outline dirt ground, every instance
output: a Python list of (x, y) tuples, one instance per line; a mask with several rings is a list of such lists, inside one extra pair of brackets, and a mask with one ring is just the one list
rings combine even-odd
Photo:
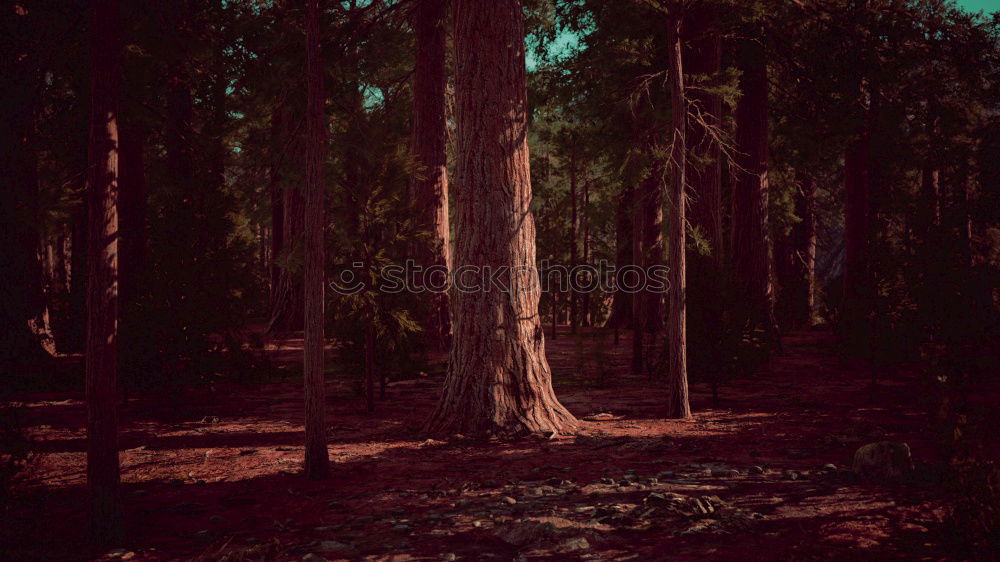
[[(504, 443), (479, 443), (457, 436), (444, 441), (428, 440), (419, 430), (432, 409), (442, 381), (440, 374), (393, 383), (373, 416), (364, 412), (362, 400), (344, 385), (330, 383), (328, 418), (333, 478), (319, 483), (301, 477), (302, 395), (299, 383), (227, 384), (187, 391), (183, 394), (132, 397), (122, 417), (122, 475), (128, 539), (119, 549), (95, 554), (85, 548), (85, 418), (81, 395), (32, 395), (25, 398), (32, 434), (42, 452), (38, 484), (27, 492), (0, 533), (3, 559), (264, 559), (480, 560), (484, 559), (755, 560), (949, 559), (944, 507), (934, 486), (882, 485), (858, 481), (847, 469), (856, 447), (872, 441), (895, 440), (908, 442), (918, 463), (937, 462), (927, 398), (915, 376), (896, 374), (869, 388), (871, 373), (838, 357), (830, 333), (819, 330), (789, 334), (766, 372), (724, 386), (715, 405), (706, 384), (692, 384), (692, 422), (663, 420), (665, 389), (659, 381), (625, 375), (632, 343), (625, 337), (615, 346), (609, 336), (560, 337), (546, 342), (559, 398), (584, 421), (578, 435)], [(275, 357), (298, 358), (291, 341)]]

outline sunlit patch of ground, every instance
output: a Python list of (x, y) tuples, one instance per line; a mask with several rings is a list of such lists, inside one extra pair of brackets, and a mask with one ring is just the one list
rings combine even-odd
[[(626, 374), (630, 341), (607, 347), (600, 372), (576, 353), (580, 345), (568, 336), (546, 343), (561, 399), (583, 422), (579, 434), (511, 443), (479, 443), (460, 437), (430, 441), (418, 431), (434, 405), (441, 379), (437, 375), (393, 384), (375, 416), (367, 414), (348, 381), (330, 382), (328, 419), (333, 479), (315, 483), (302, 479), (302, 392), (297, 382), (250, 385), (217, 385), (172, 397), (144, 396), (132, 399), (122, 417), (122, 477), (130, 540), (113, 554), (133, 559), (218, 558), (231, 554), (296, 559), (310, 553), (326, 558), (421, 559), (542, 557), (606, 559), (659, 558), (702, 560), (837, 558), (863, 550), (868, 557), (935, 555), (944, 509), (928, 490), (860, 483), (845, 470), (856, 446), (873, 440), (896, 439), (908, 442), (918, 459), (933, 460), (935, 453), (913, 384), (883, 385), (877, 407), (869, 407), (868, 372), (856, 372), (833, 355), (828, 334), (810, 331), (786, 338), (787, 352), (757, 377), (722, 387), (720, 404), (713, 404), (706, 386), (693, 384), (693, 421), (663, 420), (663, 384)], [(44, 455), (39, 468), (39, 485), (23, 500), (3, 532), (3, 547), (15, 558), (84, 558), (84, 408), (79, 398), (26, 400), (34, 437)], [(572, 369), (572, 384), (560, 384), (558, 377)], [(50, 522), (59, 521), (59, 540), (53, 540)]]

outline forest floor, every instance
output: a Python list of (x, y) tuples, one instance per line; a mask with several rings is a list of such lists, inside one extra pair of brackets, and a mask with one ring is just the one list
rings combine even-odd
[[(870, 388), (870, 372), (837, 356), (831, 334), (821, 329), (788, 334), (784, 351), (756, 376), (724, 385), (715, 404), (706, 384), (692, 384), (693, 421), (664, 420), (664, 384), (626, 374), (631, 344), (625, 336), (618, 345), (596, 331), (545, 341), (560, 400), (583, 421), (578, 435), (504, 443), (477, 443), (458, 436), (444, 441), (427, 440), (419, 429), (432, 410), (442, 382), (440, 373), (393, 383), (373, 415), (348, 385), (330, 383), (328, 419), (333, 478), (313, 482), (302, 477), (302, 394), (299, 383), (221, 384), (183, 392), (134, 397), (122, 415), (122, 475), (128, 539), (120, 549), (88, 556), (83, 540), (86, 518), (84, 412), (81, 395), (23, 395), (32, 434), (42, 455), (37, 471), (38, 484), (26, 492), (0, 534), (3, 559), (265, 559), (479, 560), (484, 559), (739, 560), (950, 559), (943, 495), (935, 486), (859, 482), (848, 469), (855, 448), (871, 441), (894, 440), (908, 442), (918, 463), (938, 463), (927, 398), (915, 375), (897, 374)], [(274, 357), (297, 360), (293, 341)]]

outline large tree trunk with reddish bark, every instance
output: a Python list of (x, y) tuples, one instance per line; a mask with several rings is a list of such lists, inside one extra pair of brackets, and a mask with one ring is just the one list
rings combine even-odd
[(91, 503), (91, 537), (98, 545), (108, 545), (122, 537), (122, 516), (119, 489), (117, 366), (118, 308), (118, 198), (119, 176), (118, 116), (120, 73), (120, 52), (119, 8), (117, 0), (92, 0), (91, 120), (89, 154), (89, 226), (88, 245), (89, 273), (87, 306), (88, 320), (86, 355), (86, 398), (88, 417), (87, 462), (87, 479)]
[(751, 328), (765, 330), (773, 345), (780, 345), (774, 313), (768, 238), (768, 85), (764, 50), (758, 39), (741, 41), (738, 62), (741, 72), (740, 83), (741, 95), (736, 110), (736, 135), (735, 180), (733, 190), (732, 249), (733, 281), (738, 302), (739, 314)]
[[(697, 86), (693, 88), (689, 85), (691, 110), (688, 117), (687, 142), (689, 161), (686, 177), (688, 181), (689, 223), (697, 232), (702, 244), (692, 245), (687, 250), (687, 274), (693, 281), (688, 287), (687, 325), (690, 338), (700, 343), (691, 359), (691, 368), (716, 373), (721, 367), (721, 360), (716, 352), (720, 345), (723, 321), (723, 302), (725, 271), (723, 228), (722, 224), (721, 147), (712, 129), (721, 125), (722, 105), (720, 96), (709, 94)], [(719, 13), (702, 4), (686, 13), (683, 24), (684, 46), (683, 63), (686, 76), (704, 79), (717, 74), (721, 68), (721, 44), (719, 31), (715, 25)]]
[[(446, 94), (447, 77), (445, 55), (446, 33), (446, 0), (418, 0), (413, 11), (413, 22), (416, 50), (413, 84), (413, 116), (412, 149), (413, 155), (420, 168), (410, 182), (411, 198), (414, 204), (418, 228), (430, 233), (430, 240), (419, 245), (413, 254), (419, 265), (437, 269), (450, 267), (450, 239), (448, 209)], [(430, 309), (422, 323), (430, 343), (443, 350), (447, 347), (451, 333), (447, 292), (434, 291), (426, 293), (430, 298)]]
[(668, 23), (669, 75), (671, 90), (671, 111), (672, 139), (669, 165), (670, 181), (668, 199), (669, 256), (668, 260), (670, 285), (668, 294), (669, 302), (666, 313), (668, 360), (668, 389), (667, 416), (673, 418), (689, 418), (691, 414), (688, 394), (686, 333), (686, 231), (687, 225), (685, 216), (686, 206), (685, 185), (686, 177), (686, 108), (680, 35), (681, 18), (679, 14), (671, 13)]
[(307, 105), (306, 125), (307, 131), (306, 201), (304, 217), (305, 240), (304, 257), (304, 370), (305, 404), (305, 470), (307, 477), (315, 479), (329, 477), (329, 469), (325, 417), (324, 338), (325, 284), (325, 198), (324, 167), (327, 140), (321, 42), (319, 27), (320, 14), (317, 0), (308, 0), (306, 17)]
[(427, 426), (431, 433), (505, 437), (544, 432), (563, 433), (576, 429), (577, 420), (557, 399), (551, 385), (551, 372), (545, 356), (544, 337), (538, 310), (540, 287), (535, 261), (535, 226), (530, 208), (531, 190), (527, 133), (527, 102), (523, 13), (520, 0), (485, 2), (478, 0), (454, 0), (458, 167), (456, 267), (509, 268), (508, 290), (453, 291), (454, 331), (451, 359), (442, 397)]

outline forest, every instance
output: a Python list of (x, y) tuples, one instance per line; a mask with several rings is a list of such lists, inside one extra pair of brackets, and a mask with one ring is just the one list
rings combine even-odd
[(8, 0), (0, 12), (0, 560), (393, 560), (995, 560), (1000, 554), (1000, 288), (1000, 5), (985, 0)]

